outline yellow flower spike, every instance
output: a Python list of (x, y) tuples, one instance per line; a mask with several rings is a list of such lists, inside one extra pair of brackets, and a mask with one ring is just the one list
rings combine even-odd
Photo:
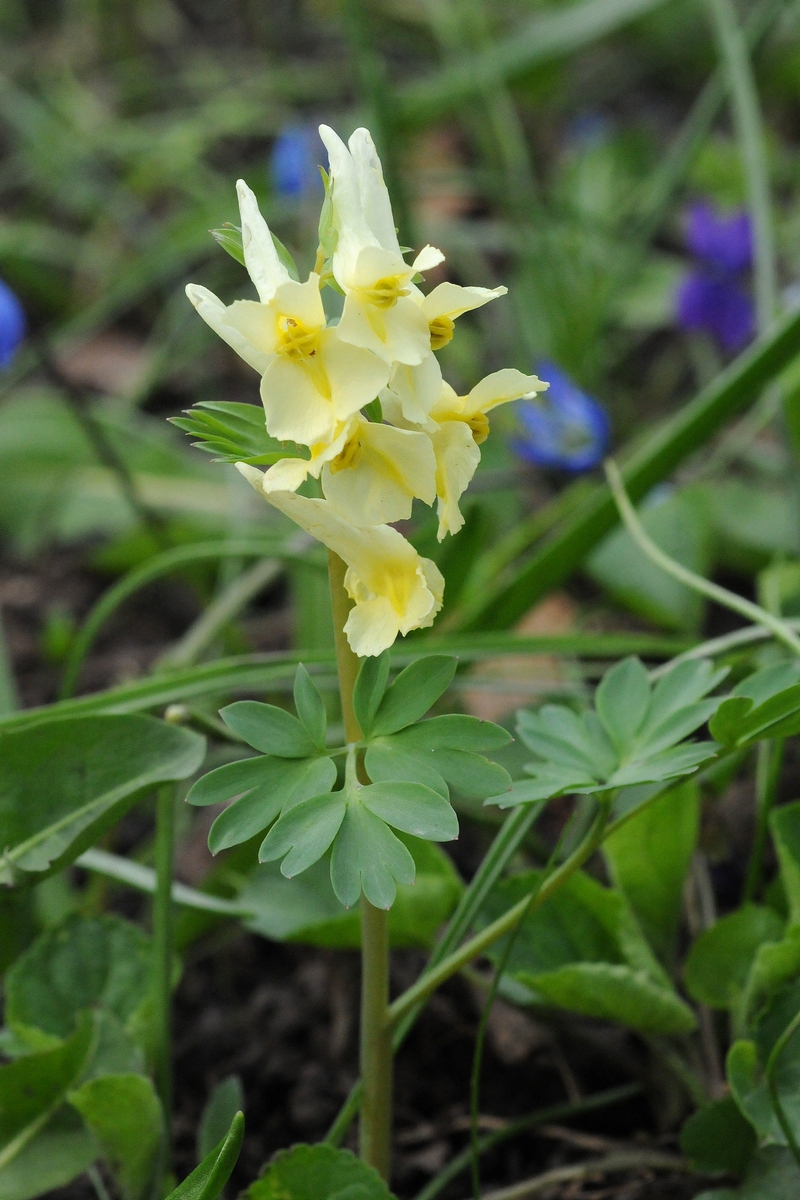
[(261, 215), (252, 192), (241, 180), (238, 185), (245, 261), (259, 296), (259, 301), (240, 300), (227, 307), (205, 288), (189, 285), (186, 293), (205, 321), (262, 376), (261, 393), (268, 431), (274, 438), (309, 446), (335, 439), (340, 424), (375, 397), (389, 380), (389, 366), (369, 350), (343, 343), (336, 327), (327, 327), (320, 292), (320, 277), (313, 272), (304, 284), (291, 279), (285, 266), (280, 261), (267, 225)]
[(398, 531), (385, 524), (369, 526), (353, 526), (336, 513), (328, 500), (306, 498), (289, 491), (264, 491), (264, 474), (247, 464), (237, 463), (238, 470), (267, 500), (317, 540), (332, 549), (348, 566), (344, 584), (355, 603), (344, 628), (352, 649), (360, 657), (376, 656), (391, 646), (399, 635), (431, 625), (442, 604), (444, 581), (436, 565), (430, 560), (422, 558)]
[(412, 280), (417, 273), (433, 268), (444, 259), (440, 251), (427, 245), (409, 266), (402, 257), (379, 159), (370, 135), (366, 129), (357, 129), (346, 147), (334, 131), (323, 124), (319, 133), (328, 151), (331, 174), (333, 225), (338, 237), (332, 263), (333, 275), (345, 294), (345, 303), (338, 329), (340, 338), (349, 344), (373, 351), (389, 363), (420, 364), (430, 351), (430, 331)]
[(429, 326), (431, 349), (435, 351), (448, 344), (454, 335), (455, 320), (466, 312), (476, 309), (496, 298), (507, 294), (507, 288), (503, 286), (493, 289), (470, 286), (466, 287), (447, 282), (440, 284), (422, 299), (421, 307)]

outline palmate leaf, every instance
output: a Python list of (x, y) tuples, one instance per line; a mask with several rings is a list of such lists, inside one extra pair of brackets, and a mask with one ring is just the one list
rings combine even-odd
[(269, 465), (288, 457), (308, 457), (293, 443), (282, 443), (268, 435), (266, 428), (264, 411), (261, 406), (234, 402), (209, 401), (196, 403), (180, 417), (170, 418), (171, 423), (199, 440), (191, 443), (196, 447), (216, 456), (215, 461), (232, 463), (240, 461), (253, 465)]
[(716, 754), (718, 747), (714, 742), (680, 743), (710, 719), (720, 704), (720, 698), (704, 698), (725, 676), (725, 670), (714, 671), (710, 662), (703, 660), (678, 664), (652, 688), (644, 665), (636, 657), (621, 661), (607, 672), (597, 690), (594, 709), (579, 715), (565, 706), (546, 705), (536, 712), (522, 710), (517, 717), (519, 737), (538, 757), (524, 768), (533, 780), (520, 782), (511, 791), (485, 801), (505, 808), (566, 793), (586, 793), (665, 781), (692, 773), (698, 766)]

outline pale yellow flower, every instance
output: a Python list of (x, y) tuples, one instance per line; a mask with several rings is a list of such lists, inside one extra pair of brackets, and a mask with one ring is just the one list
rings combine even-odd
[(474, 286), (462, 286), (449, 282), (442, 282), (422, 299), (421, 307), (428, 323), (432, 350), (439, 350), (450, 342), (454, 333), (454, 322), (460, 316), (506, 294), (508, 289), (503, 286), (491, 289)]
[(334, 440), (341, 423), (376, 397), (389, 378), (389, 367), (381, 357), (366, 349), (343, 343), (336, 326), (328, 328), (320, 294), (320, 277), (313, 272), (305, 283), (293, 280), (279, 258), (270, 233), (251, 190), (240, 180), (237, 186), (241, 211), (243, 248), (246, 265), (259, 296), (259, 301), (241, 300), (227, 307), (207, 289), (189, 284), (186, 293), (205, 321), (246, 361), (262, 374), (261, 395), (265, 410), (267, 430), (275, 438), (309, 446)]
[(343, 342), (375, 352), (389, 363), (420, 364), (430, 351), (430, 331), (412, 280), (417, 273), (433, 268), (444, 259), (440, 251), (427, 245), (409, 266), (402, 257), (379, 158), (368, 130), (359, 129), (349, 138), (349, 150), (334, 131), (323, 124), (319, 133), (328, 151), (331, 174), (333, 227), (338, 235), (332, 263), (333, 274), (346, 296), (338, 331)]
[(436, 421), (438, 429), (430, 435), (436, 459), (436, 484), (439, 520), (438, 539), (442, 540), (447, 533), (456, 533), (465, 523), (459, 508), (459, 500), (474, 475), (481, 457), (479, 447), (489, 434), (489, 420), (487, 414), (498, 405), (544, 391), (549, 386), (534, 375), (525, 375), (516, 369), (504, 369), (484, 377), (466, 397), (459, 397), (448, 384), (444, 384), (439, 399), (431, 411), (431, 418)]
[(253, 467), (238, 462), (238, 470), (272, 504), (312, 536), (335, 552), (348, 566), (344, 584), (354, 604), (344, 628), (353, 652), (362, 657), (376, 656), (391, 646), (399, 634), (406, 635), (411, 629), (430, 627), (442, 603), (444, 580), (434, 562), (420, 556), (399, 532), (387, 525), (355, 526), (342, 519), (327, 500), (306, 498), (289, 491), (264, 491), (264, 474)]

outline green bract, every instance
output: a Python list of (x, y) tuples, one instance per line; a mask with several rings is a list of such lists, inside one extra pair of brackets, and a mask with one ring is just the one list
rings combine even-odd
[(537, 712), (520, 711), (517, 728), (521, 739), (538, 757), (525, 768), (533, 781), (519, 783), (507, 797), (494, 797), (490, 802), (505, 807), (567, 793), (588, 793), (663, 781), (689, 774), (717, 753), (715, 742), (678, 744), (710, 719), (720, 703), (719, 698), (703, 699), (725, 676), (725, 670), (714, 671), (710, 661), (690, 661), (676, 666), (652, 688), (642, 662), (630, 657), (607, 671), (595, 694), (595, 707), (580, 715), (565, 706), (545, 705)]
[(239, 461), (254, 465), (268, 465), (288, 457), (307, 457), (293, 444), (281, 443), (267, 433), (263, 409), (256, 405), (224, 401), (200, 401), (184, 412), (186, 416), (171, 418), (171, 423), (198, 439), (192, 445), (216, 456), (214, 461), (232, 463)]

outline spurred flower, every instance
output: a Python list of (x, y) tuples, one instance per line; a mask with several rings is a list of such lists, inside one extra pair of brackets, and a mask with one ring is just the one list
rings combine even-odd
[(431, 625), (442, 604), (444, 581), (436, 565), (420, 555), (398, 531), (387, 525), (353, 526), (336, 513), (328, 500), (305, 498), (290, 491), (265, 491), (263, 472), (240, 462), (237, 467), (245, 478), (272, 504), (312, 536), (335, 552), (348, 566), (344, 584), (354, 604), (344, 628), (352, 649), (360, 657), (376, 656), (392, 645), (398, 635)]

